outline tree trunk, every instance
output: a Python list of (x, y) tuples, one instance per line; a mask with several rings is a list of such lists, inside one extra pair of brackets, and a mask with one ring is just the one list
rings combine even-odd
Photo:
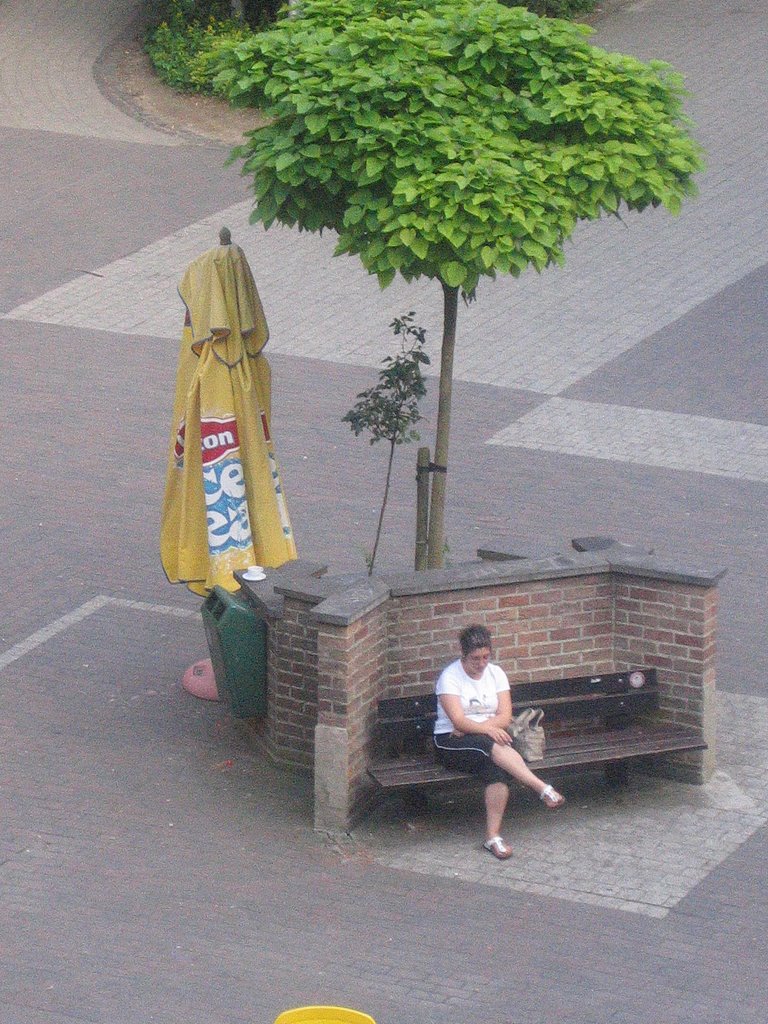
[(433, 474), (429, 518), (428, 568), (442, 568), (444, 561), (445, 533), (444, 529), (448, 450), (449, 442), (453, 365), (456, 336), (458, 289), (442, 283), (444, 298), (444, 317), (437, 424), (434, 454), (435, 467)]
[(417, 468), (416, 479), (417, 483), (415, 565), (415, 571), (427, 569), (428, 549), (429, 509), (429, 474), (430, 452), (429, 447), (419, 447), (417, 457)]
[(388, 499), (395, 448), (395, 442), (391, 442), (389, 455), (384, 494), (378, 521), (374, 545), (368, 568), (368, 574), (370, 577), (373, 573), (374, 565), (382, 530), (383, 521)]

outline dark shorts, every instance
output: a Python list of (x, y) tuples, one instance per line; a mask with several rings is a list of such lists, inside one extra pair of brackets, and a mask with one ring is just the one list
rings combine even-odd
[(458, 737), (448, 733), (434, 735), (434, 742), (437, 758), (445, 767), (477, 774), (486, 785), (498, 782), (510, 782), (510, 775), (493, 762), (490, 755), (494, 742), (490, 737), (483, 734), (468, 734)]

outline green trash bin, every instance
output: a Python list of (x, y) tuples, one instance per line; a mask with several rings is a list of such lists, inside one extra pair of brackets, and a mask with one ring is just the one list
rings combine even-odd
[(267, 625), (244, 599), (216, 586), (202, 605), (202, 616), (215, 678), (220, 697), (229, 701), (234, 717), (245, 718), (265, 714), (267, 707)]

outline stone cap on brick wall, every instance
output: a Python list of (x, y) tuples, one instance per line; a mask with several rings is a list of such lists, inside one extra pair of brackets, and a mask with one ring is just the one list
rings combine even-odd
[(505, 553), (503, 549), (482, 548), (482, 559), (441, 569), (392, 573), (378, 573), (371, 577), (361, 571), (328, 576), (325, 565), (297, 560), (275, 570), (266, 570), (267, 579), (254, 583), (243, 580), (241, 573), (235, 573), (244, 595), (263, 617), (274, 620), (282, 616), (284, 599), (288, 597), (311, 606), (311, 615), (316, 622), (346, 627), (392, 597), (478, 589), (483, 587), (600, 574), (612, 574), (659, 580), (704, 588), (715, 587), (725, 573), (725, 569), (707, 569), (675, 563), (637, 548), (613, 542), (593, 550), (579, 550), (542, 557), (527, 558)]
[(707, 570), (694, 566), (684, 566), (664, 560), (656, 556), (646, 556), (645, 558), (637, 557), (610, 557), (608, 562), (611, 573), (628, 575), (684, 584), (696, 587), (707, 588), (715, 587), (727, 572), (724, 568)]
[(390, 599), (392, 592), (388, 584), (377, 577), (369, 578), (366, 573), (365, 578), (352, 581), (346, 589), (339, 590), (329, 596), (314, 608), (312, 618), (320, 623), (342, 626), (347, 626)]
[[(289, 586), (291, 581), (295, 579), (300, 580), (303, 589), (310, 588), (327, 573), (327, 565), (302, 559), (297, 559), (275, 569), (265, 569), (265, 580), (253, 582), (244, 579), (242, 571), (235, 571), (233, 575), (239, 584), (243, 595), (254, 608), (259, 615), (267, 620), (280, 618), (283, 613), (284, 601), (282, 587)], [(316, 597), (316, 602), (321, 600), (331, 591), (327, 590)]]
[(572, 548), (580, 552), (603, 552), (613, 573), (626, 572), (634, 576), (642, 576), (695, 586), (708, 587), (715, 586), (728, 570), (722, 568), (705, 570), (699, 567), (681, 565), (679, 562), (657, 556), (654, 550), (624, 543), (608, 536), (591, 536), (571, 539)]
[(592, 574), (606, 571), (607, 566), (604, 558), (599, 556), (569, 553), (536, 558), (491, 561), (486, 560), (461, 564), (441, 569), (387, 575), (386, 579), (390, 586), (392, 596), (404, 596), (479, 588), (485, 586)]

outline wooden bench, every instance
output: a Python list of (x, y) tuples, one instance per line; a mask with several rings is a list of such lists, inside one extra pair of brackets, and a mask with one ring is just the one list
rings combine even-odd
[[(531, 762), (533, 771), (603, 768), (610, 781), (625, 781), (628, 763), (634, 759), (655, 757), (673, 752), (707, 749), (699, 731), (659, 720), (659, 691), (655, 668), (511, 685), (515, 713), (531, 706), (545, 709), (546, 754), (543, 760)], [(385, 790), (438, 785), (472, 778), (466, 773), (445, 768), (435, 759), (432, 738), (438, 698), (433, 694), (379, 700), (375, 760), (367, 772)]]

